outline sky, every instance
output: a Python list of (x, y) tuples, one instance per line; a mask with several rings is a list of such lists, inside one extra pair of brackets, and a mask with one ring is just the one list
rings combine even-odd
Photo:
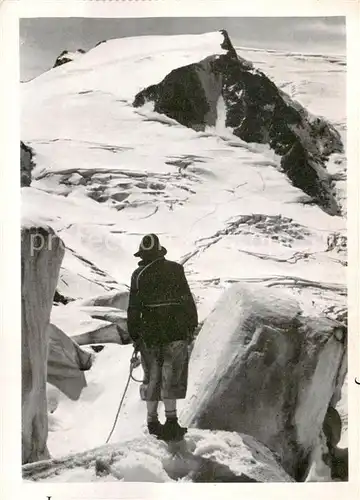
[(26, 81), (35, 77), (52, 67), (57, 57), (63, 50), (90, 49), (102, 40), (132, 36), (184, 34), (195, 34), (227, 29), (234, 45), (309, 53), (323, 53), (346, 54), (346, 38), (345, 17), (334, 17), (260, 18), (181, 18), (112, 18), (33, 18), (20, 20), (20, 81)]

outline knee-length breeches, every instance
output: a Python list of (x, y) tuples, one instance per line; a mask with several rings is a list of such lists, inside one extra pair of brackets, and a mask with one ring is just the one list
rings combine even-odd
[(140, 395), (142, 400), (149, 401), (157, 401), (165, 399), (184, 399), (186, 395), (188, 376), (188, 365), (189, 359), (188, 346), (188, 342), (183, 340), (178, 340), (164, 345), (153, 347), (143, 347), (141, 350), (141, 361), (144, 373), (144, 379), (140, 389)]

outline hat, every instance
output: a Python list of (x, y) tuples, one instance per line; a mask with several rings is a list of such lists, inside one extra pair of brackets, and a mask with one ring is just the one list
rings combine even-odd
[(157, 257), (165, 256), (167, 252), (166, 248), (160, 245), (159, 239), (156, 234), (151, 233), (144, 236), (141, 241), (139, 246), (139, 250), (133, 256), (140, 257), (144, 257), (146, 256), (158, 258)]

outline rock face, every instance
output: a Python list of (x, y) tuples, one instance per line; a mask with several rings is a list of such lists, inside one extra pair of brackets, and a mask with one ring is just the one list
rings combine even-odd
[(21, 232), (21, 266), (22, 274), (21, 278), (22, 296), (22, 462), (27, 463), (47, 458), (49, 455), (46, 444), (47, 438), (47, 415), (46, 392), (48, 345), (48, 328), (50, 313), (61, 264), (64, 253), (64, 246), (61, 241), (50, 228), (29, 224), (23, 226)]
[(72, 61), (85, 53), (85, 50), (81, 49), (76, 50), (78, 51), (72, 52), (65, 50), (58, 56), (54, 64), (54, 68), (62, 65)]
[(20, 140), (20, 154), (21, 164), (20, 168), (21, 176), (21, 187), (26, 187), (30, 186), (31, 182), (31, 174), (33, 167), (34, 169), (33, 156), (34, 156), (32, 148), (26, 145)]
[(312, 454), (322, 436), (322, 427), (329, 404), (335, 407), (346, 372), (346, 330), (344, 325), (330, 319), (307, 317), (303, 315), (299, 306), (291, 296), (261, 287), (246, 287), (237, 284), (232, 286), (220, 300), (206, 321), (196, 340), (190, 363), (190, 385), (185, 406), (181, 418), (186, 425), (209, 429), (232, 430), (250, 435), (267, 446), (278, 455), (285, 470), (297, 481), (305, 480), (312, 458)]
[(225, 125), (233, 130), (234, 134), (245, 141), (268, 144), (278, 155), (282, 156), (281, 165), (284, 171), (295, 186), (301, 189), (330, 214), (335, 215), (340, 213), (336, 200), (332, 192), (332, 181), (325, 167), (325, 161), (331, 153), (342, 151), (343, 147), (339, 133), (325, 119), (313, 117), (300, 105), (283, 92), (263, 73), (253, 67), (252, 63), (240, 58), (233, 47), (227, 33), (223, 30), (224, 40), (222, 47), (227, 53), (219, 55), (212, 55), (197, 63), (175, 69), (171, 72), (159, 83), (149, 86), (136, 95), (133, 105), (139, 107), (150, 101), (154, 101), (154, 110), (176, 120), (183, 125), (199, 130), (204, 130), (205, 126), (215, 126), (217, 118), (217, 108), (220, 97), (224, 101), (226, 116)]

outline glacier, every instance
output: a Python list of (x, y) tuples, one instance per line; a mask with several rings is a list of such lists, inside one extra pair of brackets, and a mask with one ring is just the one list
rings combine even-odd
[[(22, 187), (22, 212), (26, 219), (51, 226), (65, 244), (65, 255), (61, 266), (57, 291), (74, 301), (53, 306), (51, 321), (68, 335), (74, 337), (110, 323), (95, 318), (87, 306), (94, 297), (127, 293), (131, 273), (136, 263), (133, 254), (143, 233), (156, 232), (169, 251), (169, 257), (183, 263), (198, 305), (201, 323), (207, 318), (221, 295), (234, 283), (258, 283), (281, 289), (299, 302), (303, 310), (312, 315), (325, 315), (334, 319), (343, 318), (346, 311), (346, 171), (345, 58), (235, 47), (237, 54), (266, 74), (279, 89), (307, 110), (310, 116), (322, 116), (338, 131), (345, 149), (330, 155), (325, 167), (333, 180), (333, 194), (342, 210), (336, 215), (327, 214), (300, 189), (291, 184), (281, 167), (281, 158), (268, 145), (243, 141), (227, 126), (223, 99), (216, 103), (216, 122), (199, 131), (185, 127), (172, 118), (155, 111), (151, 101), (138, 108), (132, 105), (136, 94), (162, 80), (176, 68), (196, 63), (211, 55), (224, 54), (222, 33), (195, 35), (134, 37), (107, 41), (85, 53), (21, 85), (21, 140), (33, 152), (31, 185)], [(56, 411), (49, 415), (48, 449), (54, 458), (102, 446), (115, 415), (118, 402), (126, 382), (132, 348), (128, 345), (114, 345), (111, 341), (96, 357), (94, 366), (86, 375), (87, 385), (78, 401), (72, 401), (55, 389)], [(130, 387), (114, 436), (114, 441), (122, 443), (138, 438), (144, 429), (145, 410), (138, 397), (138, 387), (134, 382)], [(346, 383), (339, 410), (345, 424), (341, 444), (347, 446)]]

